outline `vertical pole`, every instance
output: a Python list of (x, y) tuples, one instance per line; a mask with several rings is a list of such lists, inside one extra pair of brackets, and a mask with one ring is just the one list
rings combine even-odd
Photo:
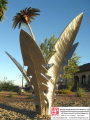
[(31, 27), (29, 23), (28, 22), (28, 27), (30, 31), (32, 38), (36, 41), (33, 33)]
[[(22, 90), (23, 88), (23, 73), (22, 75)], [(23, 64), (23, 70), (24, 68), (24, 62)]]
[(23, 73), (22, 75), (22, 90), (23, 88)]

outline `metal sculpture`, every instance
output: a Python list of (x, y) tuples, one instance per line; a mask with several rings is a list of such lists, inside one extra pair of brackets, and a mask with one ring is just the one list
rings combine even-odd
[[(73, 20), (71, 22), (66, 28), (60, 36), (57, 41), (54, 47), (55, 54), (54, 52), (53, 56), (50, 59), (48, 63), (48, 64), (52, 66), (48, 69), (45, 68), (45, 64), (46, 64), (43, 56), (40, 49), (34, 40), (26, 31), (22, 30), (21, 29), (20, 36), (20, 43), (22, 55), (25, 67), (26, 66), (28, 66), (27, 71), (26, 73), (24, 70), (18, 62), (11, 56), (7, 53), (7, 54), (13, 61), (17, 66), (25, 77), (31, 87), (35, 102), (37, 114), (38, 113), (42, 115), (49, 115), (50, 113), (50, 109), (53, 104), (54, 100), (54, 96), (56, 83), (57, 82), (59, 78), (59, 74), (62, 73), (62, 63), (67, 63), (67, 59), (71, 57), (66, 56), (69, 54), (69, 53), (72, 47), (72, 45), (74, 41), (78, 31), (83, 17), (83, 13), (81, 13)], [(32, 79), (29, 78), (29, 76), (32, 76)]]
[(77, 42), (77, 43), (73, 45), (69, 53), (69, 55), (68, 53), (66, 59), (65, 63), (62, 63), (62, 73), (60, 74), (64, 74), (64, 68), (63, 70), (64, 66), (68, 65), (68, 61), (71, 57), (72, 59), (72, 57), (75, 52), (75, 51), (79, 44), (79, 42)]

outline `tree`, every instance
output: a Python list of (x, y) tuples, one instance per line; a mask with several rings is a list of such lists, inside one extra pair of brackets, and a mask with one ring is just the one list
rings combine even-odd
[[(25, 23), (28, 27), (31, 33), (32, 37), (33, 37), (33, 39), (35, 40), (35, 38), (29, 23), (31, 23), (32, 22), (31, 19), (34, 20), (35, 18), (34, 17), (37, 17), (37, 15), (41, 15), (36, 12), (40, 12), (40, 10), (35, 8), (32, 8), (30, 7), (28, 8), (26, 7), (26, 8), (20, 11), (20, 13), (16, 13), (16, 16), (13, 17), (13, 25), (12, 26), (15, 29), (17, 25), (18, 25), (18, 28), (20, 28), (22, 23), (24, 28), (25, 27)], [(19, 25), (18, 25), (19, 24)]]
[(56, 37), (55, 39), (55, 35), (51, 36), (49, 40), (48, 38), (44, 39), (44, 43), (40, 43), (40, 48), (45, 59), (45, 60), (47, 64), (49, 60), (54, 53), (55, 51), (54, 50), (54, 46), (57, 39)]
[(75, 73), (79, 71), (79, 65), (78, 67), (79, 61), (79, 59), (82, 57), (80, 57), (75, 53), (69, 61), (68, 60), (68, 65), (64, 67), (64, 72), (65, 70), (64, 74), (61, 75), (61, 78), (64, 79), (69, 79), (66, 85), (69, 90), (71, 90), (74, 84), (74, 81), (71, 81), (75, 79), (74, 78)]
[(0, 21), (1, 23), (4, 18), (5, 18), (5, 14), (4, 16), (6, 9), (7, 11), (7, 6), (5, 6), (9, 3), (8, 2), (7, 0), (0, 0)]
[(74, 74), (79, 71), (79, 65), (78, 67), (79, 61), (79, 59), (82, 57), (80, 57), (75, 53), (72, 57), (68, 62), (68, 65), (64, 67), (64, 71), (65, 70), (64, 74), (61, 75), (61, 78), (64, 79), (73, 79), (74, 78)]
[[(36, 16), (41, 14), (36, 13), (41, 11), (38, 9), (29, 7), (28, 9), (26, 6), (26, 8), (20, 11), (20, 13), (16, 13), (16, 16), (13, 17), (13, 23), (12, 27), (15, 29), (18, 24), (18, 28), (22, 27), (21, 26), (22, 23), (24, 28), (26, 23), (26, 25), (27, 25), (29, 29), (34, 40), (35, 40), (35, 38), (29, 23), (33, 22), (31, 20), (32, 18), (32, 20), (36, 19), (33, 17), (38, 17)], [(23, 87), (23, 75), (22, 77), (22, 89)], [(24, 64), (23, 67), (24, 69)]]

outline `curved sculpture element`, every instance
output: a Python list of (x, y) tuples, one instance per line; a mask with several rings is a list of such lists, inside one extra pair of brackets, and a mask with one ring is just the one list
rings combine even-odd
[[(62, 63), (62, 70), (60, 71), (63, 71), (59, 74), (64, 74), (64, 66), (67, 66), (68, 64), (68, 60), (71, 59), (71, 58), (75, 52), (75, 51), (79, 44), (79, 42), (77, 42), (77, 43), (73, 45), (69, 53), (66, 58), (67, 59), (63, 61), (65, 61), (65, 63)], [(59, 79), (56, 83), (60, 82), (62, 79), (60, 76)]]
[(71, 59), (71, 58), (75, 52), (75, 51), (79, 44), (79, 42), (77, 42), (77, 43), (73, 45), (69, 53), (66, 58), (65, 63), (62, 63), (62, 73), (61, 74), (65, 73), (64, 72), (64, 71), (63, 67), (67, 65), (68, 65), (68, 60)]
[[(60, 71), (63, 71), (59, 74), (64, 74), (65, 70), (64, 72), (64, 66), (67, 66), (68, 64), (68, 60), (71, 59), (71, 58), (75, 52), (76, 49), (79, 44), (80, 43), (77, 43), (73, 45), (69, 53), (66, 58), (65, 63), (62, 63), (62, 70)], [(56, 84), (60, 82), (62, 79), (59, 75), (59, 79), (56, 83)]]
[(48, 103), (46, 95), (47, 90), (48, 92), (48, 88), (47, 84), (48, 80), (44, 74), (42, 74), (47, 72), (47, 69), (43, 66), (45, 63), (44, 57), (43, 56), (38, 46), (34, 40), (26, 31), (22, 30), (21, 29), (20, 36), (20, 43), (22, 55), (25, 67), (26, 66), (28, 66), (27, 73), (28, 76), (30, 76), (31, 74), (32, 78), (30, 84), (33, 85), (34, 89), (34, 93), (36, 97), (36, 101), (38, 105), (37, 112), (39, 112), (39, 114), (45, 114), (45, 107)]
[[(30, 81), (31, 81), (29, 77), (28, 77), (26, 72), (22, 66), (21, 66), (19, 62), (8, 53), (5, 51), (5, 52), (11, 59), (19, 69), (25, 78), (30, 87), (31, 90), (33, 95), (34, 100), (36, 100), (36, 96), (34, 95), (34, 91), (31, 85), (30, 86)], [(35, 102), (36, 107), (37, 105), (37, 103)]]
[(54, 64), (51, 68), (49, 68), (47, 75), (49, 75), (53, 78), (51, 79), (50, 79), (48, 83), (49, 87), (49, 91), (47, 95), (47, 96), (49, 103), (49, 110), (50, 108), (53, 104), (53, 98), (55, 90), (55, 85), (58, 80), (60, 71), (63, 72), (61, 71), (62, 69), (62, 63), (66, 63), (65, 62), (66, 57), (70, 50), (74, 41), (78, 31), (83, 17), (83, 13), (82, 13), (80, 14), (76, 17), (76, 18), (71, 21), (71, 22), (66, 28), (60, 36), (58, 40), (55, 45), (54, 49), (56, 52), (50, 59), (48, 63), (49, 64), (55, 63)]
[(23, 75), (26, 79), (28, 83), (29, 85), (30, 83), (30, 79), (31, 78), (27, 77), (27, 74), (23, 67), (21, 66), (19, 62), (8, 53), (5, 51), (5, 52), (11, 59), (19, 69)]
[(71, 22), (66, 28), (60, 36), (55, 45), (54, 50), (57, 52), (55, 53), (54, 54), (50, 59), (48, 63), (49, 64), (55, 63), (53, 64), (55, 65), (48, 70), (49, 75), (53, 77), (55, 80), (56, 78), (58, 73), (60, 72), (59, 69), (62, 65), (62, 63), (66, 63), (65, 62), (66, 57), (70, 50), (74, 41), (80, 26), (82, 20), (83, 14), (82, 12), (81, 14), (79, 14), (76, 18), (71, 21)]

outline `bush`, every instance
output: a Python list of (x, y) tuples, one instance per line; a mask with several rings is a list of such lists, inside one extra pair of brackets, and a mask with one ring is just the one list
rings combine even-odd
[(67, 89), (71, 90), (74, 84), (74, 81), (73, 83), (70, 79), (67, 84), (66, 83)]
[(77, 97), (81, 97), (84, 96), (85, 92), (86, 91), (82, 88), (79, 88), (76, 94)]
[(8, 91), (12, 90), (13, 85), (11, 81), (8, 82), (4, 81), (0, 83), (0, 89), (4, 91)]
[(11, 99), (13, 97), (13, 93), (10, 93), (9, 96)]
[(28, 97), (28, 99), (33, 99), (33, 95), (31, 93)]
[(19, 90), (18, 93), (20, 95), (23, 93)]
[(72, 94), (72, 92), (68, 89), (62, 89), (58, 91), (58, 94)]
[(0, 91), (9, 91), (18, 92), (19, 88), (12, 83), (12, 81), (5, 81), (1, 82), (0, 80)]
[(19, 92), (19, 87), (17, 86), (13, 86), (13, 90), (11, 91), (15, 92)]

